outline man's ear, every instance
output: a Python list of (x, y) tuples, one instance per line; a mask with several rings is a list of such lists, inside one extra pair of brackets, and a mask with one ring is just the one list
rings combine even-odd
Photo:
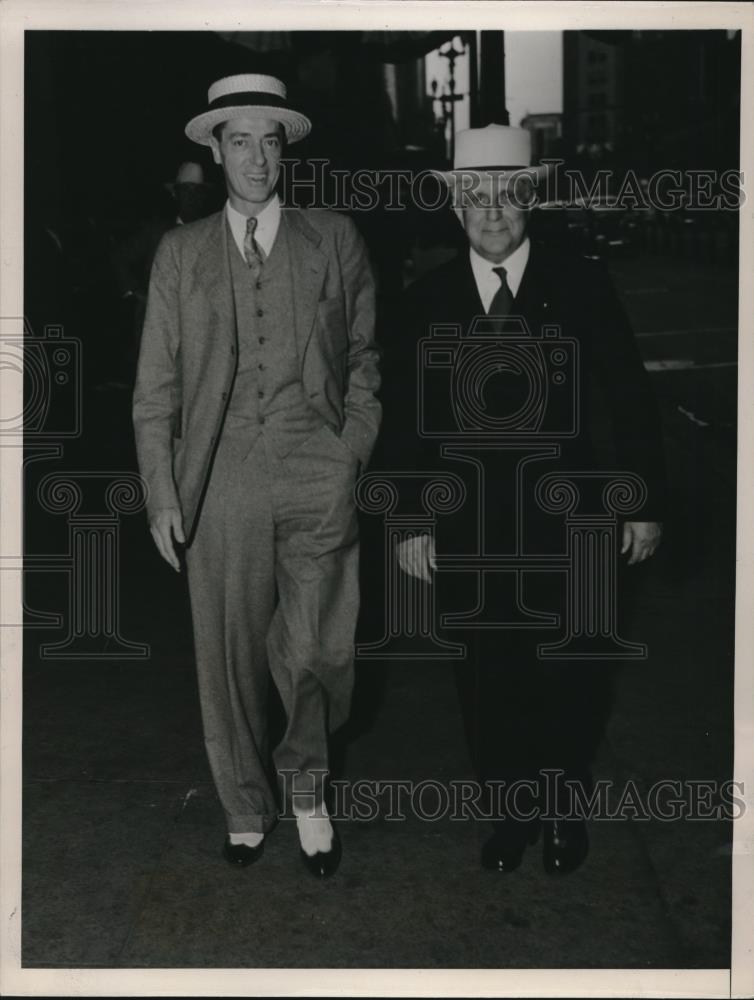
[(214, 161), (216, 165), (221, 165), (222, 161), (220, 153), (220, 146), (217, 140), (214, 135), (210, 135), (210, 144), (212, 151)]

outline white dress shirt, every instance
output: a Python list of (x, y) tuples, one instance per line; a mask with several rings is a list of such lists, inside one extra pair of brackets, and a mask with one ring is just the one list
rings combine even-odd
[(501, 284), (499, 276), (493, 272), (493, 268), (503, 266), (506, 271), (507, 283), (514, 299), (517, 293), (529, 258), (530, 242), (528, 235), (516, 250), (507, 258), (499, 264), (489, 261), (482, 257), (471, 247), (469, 248), (471, 265), (479, 295), (485, 310), (488, 314), (493, 299)]
[[(271, 200), (257, 215), (257, 226), (254, 234), (254, 238), (263, 251), (266, 258), (270, 254), (279, 228), (281, 217), (281, 206), (279, 197), (276, 193)], [(247, 216), (235, 209), (228, 200), (226, 204), (226, 214), (236, 244), (241, 255), (245, 260), (244, 249), (247, 221)]]

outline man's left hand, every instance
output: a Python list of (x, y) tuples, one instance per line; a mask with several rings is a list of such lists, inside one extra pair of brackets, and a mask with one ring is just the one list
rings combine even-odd
[(662, 525), (657, 522), (627, 521), (623, 527), (623, 537), (621, 555), (630, 551), (628, 566), (644, 561), (652, 555), (659, 545), (662, 535)]

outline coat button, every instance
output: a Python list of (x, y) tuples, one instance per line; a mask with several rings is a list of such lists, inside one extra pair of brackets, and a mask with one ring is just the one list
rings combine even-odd
[(260, 308), (258, 308), (256, 313), (258, 317), (262, 317), (264, 315), (264, 311)]
[(258, 337), (258, 341), (260, 344), (264, 344), (266, 340), (267, 339), (263, 336)]

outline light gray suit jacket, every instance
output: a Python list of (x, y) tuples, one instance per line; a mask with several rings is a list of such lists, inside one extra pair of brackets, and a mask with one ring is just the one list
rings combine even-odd
[[(139, 467), (148, 487), (148, 515), (169, 506), (181, 508), (187, 541), (194, 529), (234, 379), (238, 356), (237, 333), (228, 256), (228, 230), (224, 209), (210, 217), (169, 231), (162, 239), (153, 264), (133, 402), (133, 416)], [(330, 211), (283, 208), (289, 234), (295, 335), (304, 390), (311, 404), (366, 466), (380, 426), (381, 406), (375, 395), (380, 383), (375, 338), (375, 286), (366, 248), (351, 219)]]

